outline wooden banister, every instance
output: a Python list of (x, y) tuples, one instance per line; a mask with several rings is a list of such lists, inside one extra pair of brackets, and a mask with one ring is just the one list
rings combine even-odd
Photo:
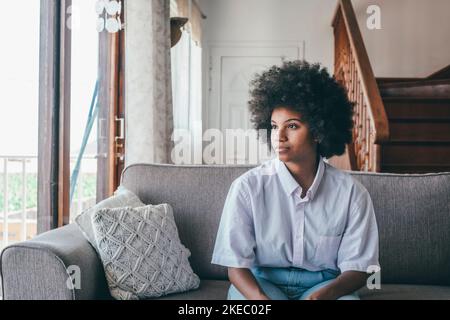
[(353, 164), (351, 169), (355, 170), (379, 172), (381, 160), (380, 145), (389, 139), (389, 128), (388, 121), (384, 106), (362, 37), (355, 14), (350, 0), (339, 0), (332, 24), (335, 38), (335, 67), (334, 74), (336, 79), (346, 88), (350, 101), (355, 103), (353, 143), (348, 149), (349, 156), (354, 158), (349, 161)]

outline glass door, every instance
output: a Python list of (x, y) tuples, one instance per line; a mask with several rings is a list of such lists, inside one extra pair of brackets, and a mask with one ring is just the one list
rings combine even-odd
[(120, 25), (123, 20), (123, 1), (89, 0), (73, 0), (69, 12), (71, 20), (71, 73), (70, 88), (71, 92), (70, 119), (70, 222), (79, 214), (99, 201), (111, 195), (117, 187), (121, 170), (123, 166), (124, 141), (123, 104), (123, 63), (123, 32)]
[(0, 28), (0, 37), (2, 41), (2, 48), (0, 52), (0, 82), (1, 100), (0, 109), (2, 114), (0, 121), (0, 250), (6, 246), (17, 242), (29, 239), (36, 234), (37, 226), (37, 174), (39, 85), (40, 1), (27, 1), (26, 6), (21, 1), (6, 1), (1, 4), (5, 13), (2, 18), (3, 28)]
[(70, 93), (70, 192), (69, 196), (70, 206), (70, 221), (87, 208), (95, 204), (97, 199), (96, 191), (98, 173), (97, 168), (98, 150), (98, 117), (100, 104), (98, 99), (99, 87), (99, 75), (98, 71), (99, 59), (99, 34), (97, 27), (96, 0), (72, 0), (72, 4), (68, 9), (67, 26), (71, 31), (71, 56), (70, 60), (71, 66)]

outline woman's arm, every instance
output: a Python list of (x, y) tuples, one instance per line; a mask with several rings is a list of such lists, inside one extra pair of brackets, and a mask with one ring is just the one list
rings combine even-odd
[(237, 288), (240, 293), (244, 295), (244, 297), (250, 300), (270, 300), (258, 284), (255, 278), (250, 270), (246, 268), (238, 268), (228, 267), (228, 276), (231, 283)]
[(365, 272), (353, 271), (346, 271), (339, 275), (336, 279), (326, 286), (311, 294), (307, 299), (310, 300), (335, 300), (345, 295), (350, 294), (366, 285), (367, 279), (369, 275)]

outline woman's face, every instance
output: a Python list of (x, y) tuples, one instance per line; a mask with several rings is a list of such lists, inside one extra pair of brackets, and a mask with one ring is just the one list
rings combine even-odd
[(301, 122), (302, 118), (300, 113), (295, 111), (288, 107), (278, 107), (272, 112), (271, 121), (271, 125), (272, 129), (271, 134), (271, 143), (277, 154), (279, 159), (284, 162), (301, 162), (306, 159), (310, 159), (316, 156), (316, 143), (311, 135), (307, 124)]

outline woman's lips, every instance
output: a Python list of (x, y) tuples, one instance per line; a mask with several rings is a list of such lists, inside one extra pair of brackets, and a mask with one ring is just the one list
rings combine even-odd
[(277, 151), (280, 153), (284, 153), (288, 151), (290, 149), (287, 147), (281, 147), (277, 148)]

